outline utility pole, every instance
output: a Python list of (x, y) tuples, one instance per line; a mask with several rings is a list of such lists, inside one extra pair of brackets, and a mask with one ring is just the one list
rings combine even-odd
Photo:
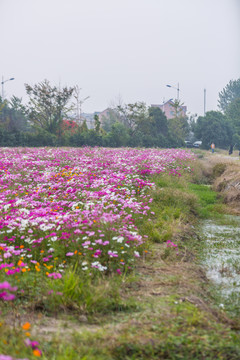
[(86, 100), (91, 97), (89, 96), (85, 97), (84, 99), (80, 100), (79, 105), (80, 103), (80, 120), (81, 122), (82, 112), (82, 105), (85, 101)]
[(76, 100), (76, 119), (79, 126), (80, 124), (81, 115), (80, 106), (80, 94), (81, 88), (77, 87), (79, 86), (77, 85), (74, 90), (75, 90), (75, 94), (74, 96)]
[(83, 89), (78, 87), (78, 86), (79, 85), (75, 86), (75, 94), (74, 96), (76, 100), (76, 109), (77, 121), (78, 125), (80, 125), (82, 120), (82, 104), (91, 96), (88, 96), (83, 99), (81, 99), (80, 95), (80, 91)]
[(204, 89), (204, 117), (206, 113), (206, 89)]
[(2, 87), (2, 101), (4, 101), (4, 78), (2, 75), (2, 83), (1, 81)]

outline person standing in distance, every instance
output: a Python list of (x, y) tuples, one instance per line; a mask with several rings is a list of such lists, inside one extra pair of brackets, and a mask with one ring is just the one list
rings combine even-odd
[(211, 145), (212, 153), (214, 153), (215, 145), (213, 142)]

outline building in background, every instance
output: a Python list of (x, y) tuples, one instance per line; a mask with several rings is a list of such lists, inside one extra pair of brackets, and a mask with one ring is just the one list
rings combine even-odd
[[(167, 118), (168, 119), (174, 118), (175, 116), (174, 108), (173, 107), (174, 103), (171, 98), (168, 101), (160, 105), (161, 104), (151, 104), (151, 107), (156, 107), (160, 108)], [(183, 117), (188, 116), (186, 115), (187, 111), (187, 106), (180, 106), (180, 110), (179, 115)]]

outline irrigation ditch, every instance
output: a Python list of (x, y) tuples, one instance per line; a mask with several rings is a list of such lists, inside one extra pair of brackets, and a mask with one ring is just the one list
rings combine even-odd
[(203, 243), (200, 262), (203, 267), (207, 277), (215, 294), (215, 299), (219, 307), (226, 310), (234, 319), (240, 315), (240, 170), (239, 157), (236, 156), (232, 158), (229, 156), (216, 154), (216, 156), (209, 156), (203, 160), (203, 167), (208, 173), (208, 177), (211, 183), (211, 188), (220, 195), (225, 205), (225, 212), (211, 218), (202, 220), (200, 224), (200, 233)]
[(239, 236), (240, 224), (240, 217), (235, 215), (226, 215), (220, 220), (205, 220), (202, 224), (202, 237), (205, 244), (202, 255), (202, 263), (206, 271), (207, 278), (215, 285), (216, 291), (218, 294), (218, 302), (219, 306), (226, 309), (234, 315), (240, 315), (240, 240)]

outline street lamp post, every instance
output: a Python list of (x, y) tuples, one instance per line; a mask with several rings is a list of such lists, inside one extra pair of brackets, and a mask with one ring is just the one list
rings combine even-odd
[(14, 80), (16, 78), (10, 78), (6, 80), (5, 81), (3, 75), (2, 77), (2, 83), (1, 81), (2, 89), (2, 102), (4, 99), (4, 84), (8, 81)]
[(180, 92), (179, 86), (179, 82), (177, 88), (171, 85), (165, 85), (168, 87), (173, 88), (177, 90), (177, 100), (179, 100), (179, 90)]

